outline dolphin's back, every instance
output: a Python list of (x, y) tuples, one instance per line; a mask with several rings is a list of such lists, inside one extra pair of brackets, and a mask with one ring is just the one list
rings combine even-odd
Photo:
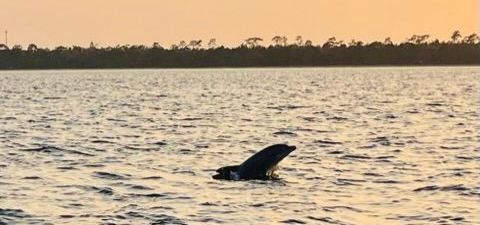
[(261, 151), (252, 156), (242, 163), (239, 168), (238, 171), (239, 176), (243, 179), (248, 179), (261, 178), (261, 177), (266, 175), (267, 169), (265, 162), (266, 159), (268, 154), (265, 153), (265, 151)]
[(266, 148), (257, 153), (250, 157), (244, 162), (240, 166), (238, 169), (239, 176), (243, 179), (267, 179), (267, 172), (272, 169), (286, 156), (291, 152), (287, 145), (277, 144), (279, 145), (273, 145)]

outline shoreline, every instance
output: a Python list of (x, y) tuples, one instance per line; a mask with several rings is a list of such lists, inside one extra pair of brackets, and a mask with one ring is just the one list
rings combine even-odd
[(415, 64), (393, 65), (385, 65), (381, 64), (377, 65), (333, 65), (311, 66), (243, 66), (221, 67), (157, 67), (101, 67), (97, 68), (93, 67), (85, 68), (67, 68), (69, 67), (61, 68), (20, 68), (4, 69), (0, 69), (0, 72), (17, 71), (41, 71), (64, 70), (128, 70), (202, 70), (233, 69), (297, 69), (295, 68), (301, 69), (342, 68), (406, 68), (410, 67), (415, 68), (442, 67), (480, 67), (480, 63), (476, 64), (438, 64), (423, 65)]

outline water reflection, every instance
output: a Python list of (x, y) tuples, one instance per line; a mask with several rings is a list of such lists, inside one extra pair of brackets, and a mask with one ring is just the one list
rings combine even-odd
[[(374, 224), (478, 224), (479, 196), (478, 100), (479, 68), (428, 68), (371, 68), (159, 70), (43, 71), (0, 71), (0, 223), (96, 224), (101, 223), (162, 223), (179, 224), (212, 223), (257, 224), (271, 223)], [(278, 171), (282, 181), (261, 181), (233, 182), (212, 180), (213, 171), (223, 165), (239, 163), (247, 156), (273, 143), (287, 143), (297, 145), (297, 150), (282, 162)]]

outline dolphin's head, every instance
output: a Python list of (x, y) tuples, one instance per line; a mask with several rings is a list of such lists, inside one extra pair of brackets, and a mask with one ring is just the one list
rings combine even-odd
[(239, 167), (240, 166), (236, 165), (234, 166), (228, 166), (222, 167), (216, 170), (217, 174), (213, 175), (212, 178), (216, 179), (231, 180), (235, 180), (235, 176)]
[(291, 146), (284, 144), (278, 144), (267, 147), (263, 150), (260, 153), (264, 152), (266, 161), (265, 163), (267, 167), (269, 167), (267, 170), (273, 167), (277, 166), (277, 164), (281, 161), (293, 151), (296, 149), (296, 146)]

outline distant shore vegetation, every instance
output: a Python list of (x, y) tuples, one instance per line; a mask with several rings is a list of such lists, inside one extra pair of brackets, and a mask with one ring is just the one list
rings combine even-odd
[(191, 68), (214, 67), (292, 67), (325, 66), (373, 66), (418, 65), (480, 65), (480, 38), (476, 33), (464, 36), (458, 31), (454, 31), (451, 36), (450, 40), (442, 41), (432, 38), (428, 35), (414, 35), (400, 43), (394, 43), (389, 37), (384, 40), (367, 43), (355, 40), (351, 40), (347, 42), (331, 37), (325, 43), (317, 44), (305, 39), (301, 36), (297, 36), (291, 40), (284, 36), (276, 36), (265, 40), (259, 37), (249, 37), (240, 46), (231, 48), (218, 45), (216, 39), (183, 41), (166, 48), (156, 43), (150, 46), (140, 45), (118, 45), (114, 47), (99, 47), (92, 42), (88, 48), (76, 46), (67, 47), (61, 46), (51, 49), (39, 47), (33, 43), (25, 47), (16, 44), (10, 48), (4, 44), (0, 44), (0, 69), (76, 69), (99, 68)]

